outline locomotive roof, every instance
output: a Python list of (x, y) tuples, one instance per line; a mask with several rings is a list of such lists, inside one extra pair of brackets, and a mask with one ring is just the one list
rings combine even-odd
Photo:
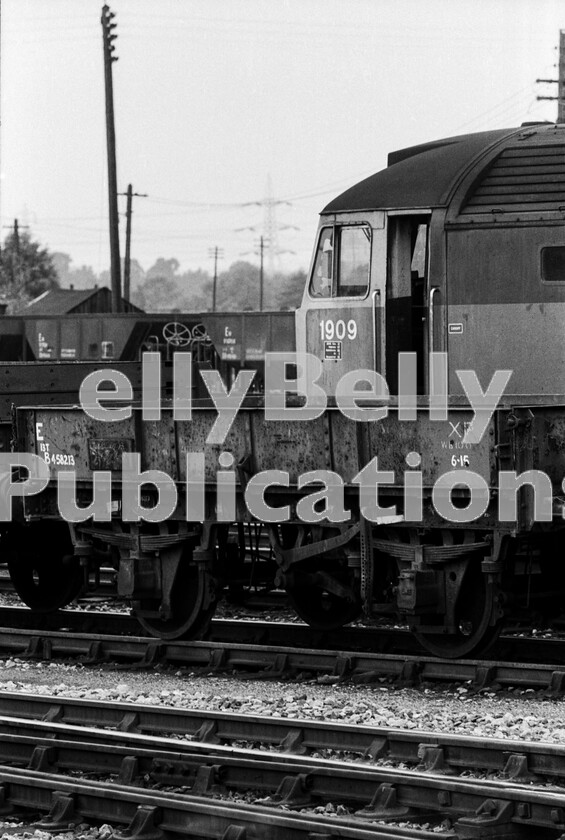
[[(490, 150), (500, 145), (505, 139), (527, 131), (526, 127), (461, 135), (411, 147), (389, 154), (387, 168), (367, 178), (350, 188), (334, 199), (323, 209), (322, 214), (340, 212), (396, 208), (427, 208), (447, 204), (450, 194), (470, 165)], [(554, 130), (555, 126), (551, 124), (545, 126), (536, 126), (536, 132), (549, 128)]]

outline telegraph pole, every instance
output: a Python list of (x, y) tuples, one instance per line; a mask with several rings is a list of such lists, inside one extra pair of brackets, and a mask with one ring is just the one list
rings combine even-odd
[(12, 284), (21, 283), (20, 241), (19, 232), (21, 228), (28, 228), (28, 225), (21, 226), (17, 218), (15, 218), (13, 226), (3, 226), (8, 227), (13, 230), (14, 254), (15, 258), (12, 264)]
[(217, 292), (218, 266), (218, 259), (223, 257), (223, 249), (220, 249), (217, 245), (213, 249), (209, 249), (209, 256), (214, 259), (213, 293), (212, 300), (212, 312), (216, 311)]
[[(147, 194), (142, 194), (134, 193), (130, 183), (125, 194), (127, 196), (126, 217), (126, 246), (124, 264), (124, 273), (123, 296), (127, 302), (130, 298), (130, 282), (131, 254), (131, 228), (132, 206), (132, 200), (133, 196), (140, 197), (147, 197)], [(120, 195), (124, 195), (122, 192)]]
[(565, 30), (561, 29), (559, 32), (559, 78), (557, 92), (557, 122), (565, 122)]
[(558, 79), (536, 79), (536, 83), (549, 83), (558, 85), (558, 96), (537, 96), (536, 100), (557, 101), (557, 123), (565, 123), (565, 30), (560, 30), (558, 70)]
[(119, 223), (117, 193), (116, 143), (115, 135), (112, 70), (112, 63), (118, 60), (117, 56), (113, 54), (115, 48), (113, 42), (117, 37), (113, 32), (117, 25), (113, 22), (116, 13), (111, 12), (108, 5), (103, 5), (102, 10), (102, 18), (105, 89), (106, 123), (108, 169), (109, 217), (112, 312), (121, 312), (121, 283), (120, 268)]

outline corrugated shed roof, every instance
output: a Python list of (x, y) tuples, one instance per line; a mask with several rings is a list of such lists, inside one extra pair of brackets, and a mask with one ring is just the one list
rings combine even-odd
[(101, 289), (73, 290), (75, 289), (54, 289), (43, 293), (34, 300), (30, 302), (22, 314), (26, 315), (59, 315), (68, 313), (91, 297), (98, 294)]
[[(25, 310), (21, 314), (27, 316), (62, 315), (76, 313), (78, 309), (80, 313), (102, 314), (111, 312), (111, 293), (109, 287), (103, 286), (93, 289), (80, 290), (68, 289), (55, 289), (45, 292), (29, 303)], [(143, 313), (143, 310), (122, 298), (122, 312)], [(85, 310), (84, 304), (91, 302)]]

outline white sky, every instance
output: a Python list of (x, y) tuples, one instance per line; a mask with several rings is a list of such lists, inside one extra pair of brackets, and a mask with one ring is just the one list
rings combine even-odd
[[(264, 228), (268, 177), (274, 199), (290, 201), (275, 207), (280, 251), (280, 269), (308, 266), (319, 209), (341, 190), (385, 166), (388, 151), (455, 134), (516, 125), (527, 120), (556, 118), (556, 103), (536, 101), (536, 95), (556, 95), (557, 85), (535, 85), (536, 77), (555, 78), (559, 29), (565, 27), (565, 4), (560, 0), (134, 0), (108, 0), (116, 16), (118, 61), (113, 65), (119, 189), (125, 192), (128, 183), (149, 198), (134, 198), (132, 254), (146, 270), (159, 257), (177, 257), (182, 268), (213, 268), (208, 249), (217, 245), (225, 251), (221, 268), (253, 251)], [(0, 220), (3, 238), (16, 216), (49, 250), (69, 253), (75, 267), (86, 263), (97, 272), (109, 267), (107, 180), (101, 14), (102, 0), (1, 0), (1, 162)], [(125, 220), (121, 220), (121, 253), (125, 251)], [(243, 258), (258, 262), (253, 252)]]

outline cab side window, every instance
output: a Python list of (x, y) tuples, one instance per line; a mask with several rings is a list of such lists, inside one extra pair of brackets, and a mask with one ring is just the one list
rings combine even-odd
[(332, 293), (333, 261), (333, 248), (334, 232), (333, 228), (323, 228), (321, 232), (315, 263), (310, 285), (310, 294), (314, 297), (330, 297)]
[(550, 283), (565, 282), (565, 246), (552, 246), (542, 248), (541, 253), (541, 271), (542, 281)]
[(370, 252), (370, 229), (363, 226), (341, 228), (339, 242), (339, 267), (337, 281), (337, 297), (355, 297), (364, 296), (368, 290), (369, 280)]
[(322, 228), (309, 289), (311, 297), (365, 297), (369, 287), (369, 274), (371, 250), (371, 229), (366, 225), (352, 225), (348, 226)]

